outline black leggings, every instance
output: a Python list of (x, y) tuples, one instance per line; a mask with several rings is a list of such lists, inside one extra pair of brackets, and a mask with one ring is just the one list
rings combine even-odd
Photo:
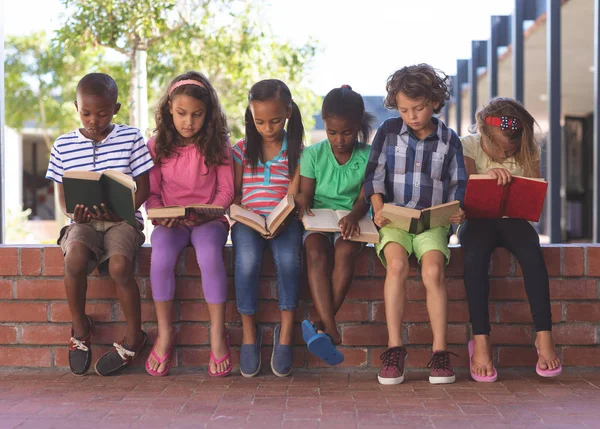
[(539, 241), (539, 237), (535, 230), (530, 223), (522, 219), (506, 218), (502, 219), (474, 219), (468, 220), (459, 228), (459, 238), (464, 254), (464, 280), (473, 332), (474, 335), (489, 335), (490, 329), (488, 305), (489, 295), (489, 280), (488, 273), (492, 252), (497, 247), (504, 247), (514, 255), (522, 268), (526, 290), (536, 331), (548, 331), (552, 329), (548, 274)]

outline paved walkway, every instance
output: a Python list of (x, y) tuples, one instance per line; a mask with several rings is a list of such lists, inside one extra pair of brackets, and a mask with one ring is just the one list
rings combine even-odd
[(64, 372), (0, 372), (0, 428), (152, 428), (341, 428), (382, 428), (403, 426), (417, 428), (490, 428), (494, 427), (549, 428), (600, 428), (600, 373), (565, 373), (555, 380), (545, 380), (526, 372), (501, 371), (501, 381), (491, 384), (473, 383), (462, 373), (457, 384), (442, 386), (429, 385), (426, 372), (410, 372), (406, 383), (399, 386), (379, 386), (373, 373), (297, 372), (295, 376), (282, 379), (267, 374), (253, 379), (245, 379), (238, 375), (222, 379), (211, 379), (203, 373), (188, 373), (160, 378), (152, 378), (144, 373), (131, 373), (118, 377), (102, 378), (95, 375), (76, 377)]

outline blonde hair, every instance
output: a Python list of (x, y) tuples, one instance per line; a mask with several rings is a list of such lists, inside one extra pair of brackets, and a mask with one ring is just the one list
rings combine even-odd
[(514, 155), (514, 159), (519, 166), (523, 168), (524, 172), (527, 177), (533, 177), (537, 176), (540, 159), (541, 148), (535, 136), (535, 127), (538, 125), (532, 115), (517, 100), (510, 98), (498, 97), (493, 99), (479, 110), (476, 115), (476, 124), (471, 127), (471, 132), (479, 132), (482, 145), (486, 145), (489, 147), (503, 148), (499, 144), (493, 141), (490, 130), (493, 125), (486, 124), (485, 120), (487, 116), (499, 117), (506, 116), (516, 118), (520, 123), (522, 128), (516, 131), (510, 130), (503, 130), (504, 135), (511, 140), (520, 140), (519, 146)]

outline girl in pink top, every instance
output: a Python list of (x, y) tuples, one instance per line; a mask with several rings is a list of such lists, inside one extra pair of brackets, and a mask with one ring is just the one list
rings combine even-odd
[[(228, 208), (234, 198), (233, 167), (226, 120), (215, 91), (205, 76), (196, 72), (189, 72), (175, 78), (160, 103), (156, 116), (156, 133), (147, 143), (156, 166), (150, 172), (150, 196), (146, 203), (146, 209), (173, 205), (204, 204), (213, 204)], [(208, 371), (210, 376), (226, 376), (232, 369), (228, 335), (225, 328), (226, 272), (222, 254), (227, 239), (229, 226), (225, 217), (217, 218), (205, 215), (195, 215), (184, 219), (165, 219), (155, 220), (156, 227), (151, 236), (152, 249), (150, 277), (158, 324), (158, 336), (146, 364), (146, 371), (153, 376), (167, 375), (174, 340), (173, 323), (173, 300), (175, 292), (175, 279), (174, 270), (180, 252), (190, 243), (195, 249), (202, 277), (202, 285), (211, 320), (211, 350)]]

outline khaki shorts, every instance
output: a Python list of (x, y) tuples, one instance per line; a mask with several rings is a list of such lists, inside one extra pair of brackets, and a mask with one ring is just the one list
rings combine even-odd
[(122, 255), (133, 261), (139, 248), (141, 247), (145, 240), (141, 224), (136, 229), (125, 221), (119, 222), (91, 221), (90, 223), (84, 224), (73, 223), (62, 228), (58, 241), (65, 257), (72, 243), (82, 243), (88, 247), (94, 254), (94, 258), (89, 261), (88, 266), (88, 273), (91, 273), (97, 266), (101, 273), (107, 273), (107, 268), (105, 263), (111, 257), (115, 255)]
[(408, 255), (414, 254), (420, 264), (422, 256), (427, 252), (433, 250), (438, 250), (443, 254), (446, 260), (446, 266), (449, 262), (450, 258), (450, 252), (448, 246), (448, 237), (449, 227), (440, 227), (428, 230), (418, 234), (413, 234), (390, 226), (386, 226), (380, 229), (380, 242), (375, 245), (376, 252), (384, 267), (387, 267), (385, 256), (383, 250), (386, 245), (391, 242), (399, 244), (407, 251)]

